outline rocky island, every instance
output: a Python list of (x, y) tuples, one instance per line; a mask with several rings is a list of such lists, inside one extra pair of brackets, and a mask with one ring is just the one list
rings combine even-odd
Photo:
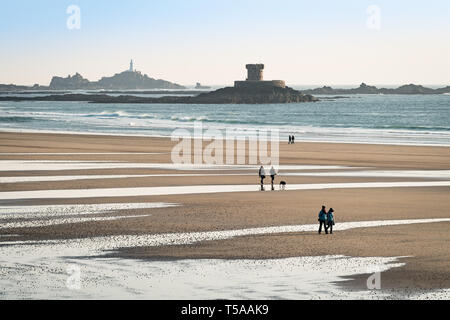
[(73, 75), (69, 75), (66, 77), (53, 76), (49, 86), (40, 86), (38, 83), (33, 86), (20, 86), (11, 84), (7, 85), (0, 84), (0, 91), (3, 92), (33, 91), (54, 90), (126, 90), (149, 89), (185, 89), (184, 86), (161, 79), (155, 79), (134, 69), (133, 59), (131, 60), (129, 69), (109, 77), (103, 77), (97, 81), (90, 81), (77, 72)]
[(152, 78), (134, 69), (133, 60), (131, 60), (129, 70), (118, 73), (110, 77), (102, 77), (99, 81), (91, 82), (77, 73), (73, 76), (69, 76), (65, 78), (57, 77), (53, 77), (49, 86), (49, 89), (54, 90), (84, 90), (88, 89), (103, 90), (124, 90), (147, 89), (183, 89), (186, 87), (164, 80)]
[(205, 86), (203, 85), (199, 82), (197, 82), (195, 88), (196, 89), (203, 90), (207, 89), (211, 89), (211, 87), (209, 86)]
[[(36, 97), (10, 96), (0, 97), (0, 101), (85, 101), (95, 103), (160, 103), (183, 104), (263, 104), (286, 103), (313, 102), (319, 100), (311, 95), (306, 95), (298, 91), (286, 86), (284, 81), (279, 80), (263, 81), (263, 74), (264, 65), (260, 64), (247, 64), (248, 76), (246, 81), (236, 81), (234, 87), (228, 87), (209, 92), (202, 93), (195, 96), (165, 96), (156, 98), (127, 95), (113, 96), (105, 94), (58, 94)], [(84, 82), (79, 76), (77, 82)]]
[(224, 104), (246, 104), (285, 103), (308, 102), (318, 101), (318, 99), (310, 95), (306, 95), (289, 87), (265, 86), (260, 87), (256, 86), (247, 88), (239, 87), (227, 87), (208, 93), (204, 93), (192, 98), (194, 102), (192, 103), (208, 103), (215, 104), (219, 103)]
[(91, 82), (77, 73), (75, 75), (64, 78), (60, 77), (53, 77), (49, 86), (49, 90), (125, 90), (148, 89), (183, 89), (186, 87), (164, 80), (151, 78), (146, 75), (138, 71), (125, 71), (110, 77), (102, 77), (99, 81)]
[(303, 93), (320, 95), (349, 94), (441, 94), (450, 93), (450, 86), (445, 87), (436, 89), (428, 88), (421, 85), (417, 85), (411, 84), (401, 86), (397, 88), (379, 88), (362, 83), (358, 88), (346, 89), (342, 89), (334, 88), (326, 86), (319, 88), (307, 90), (302, 90)]

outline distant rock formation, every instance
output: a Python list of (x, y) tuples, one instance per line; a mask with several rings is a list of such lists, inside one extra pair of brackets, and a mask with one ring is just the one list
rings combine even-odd
[(95, 87), (103, 89), (111, 89), (115, 90), (122, 89), (122, 90), (127, 89), (184, 89), (185, 87), (171, 82), (159, 79), (154, 79), (147, 76), (138, 71), (129, 72), (131, 71), (124, 71), (126, 72), (118, 73), (111, 77), (104, 77), (96, 83), (92, 83)]
[(387, 94), (391, 93), (398, 94), (434, 94), (435, 90), (428, 88), (424, 87), (420, 85), (408, 84), (410, 85), (404, 85), (396, 89), (382, 89), (378, 90), (382, 93)]
[(128, 95), (112, 96), (104, 94), (60, 94), (34, 97), (18, 96), (10, 96), (0, 97), (0, 101), (82, 101), (96, 103), (143, 103), (150, 104), (154, 103), (189, 104), (269, 104), (280, 103), (313, 102), (319, 100), (311, 95), (305, 95), (298, 91), (288, 87), (283, 88), (262, 86), (261, 88), (245, 89), (241, 88), (229, 87), (224, 88), (211, 92), (202, 93), (196, 96), (165, 96), (157, 98)]
[[(44, 97), (0, 97), (0, 100), (5, 99), (16, 101), (30, 100), (49, 101), (84, 101), (100, 103), (167, 103), (190, 104), (264, 104), (310, 102), (318, 101), (319, 100), (311, 95), (305, 95), (298, 91), (286, 86), (284, 81), (280, 80), (263, 81), (263, 74), (264, 64), (247, 64), (248, 78), (244, 81), (235, 81), (235, 86), (223, 88), (215, 91), (202, 93), (196, 96), (165, 96), (157, 98), (149, 97), (141, 97), (129, 95), (113, 96), (102, 94), (75, 94), (51, 95)], [(61, 89), (66, 85), (72, 89), (78, 89), (83, 86), (90, 85), (105, 89), (121, 88), (122, 89), (138, 89), (142, 86), (150, 85), (155, 86), (155, 80), (141, 74), (140, 72), (132, 71), (133, 63), (131, 62), (129, 71), (126, 71), (109, 78), (103, 78), (96, 83), (90, 83), (78, 74), (74, 76), (63, 79), (59, 78), (54, 78), (50, 87)], [(158, 82), (157, 85), (162, 86), (174, 85), (167, 82)], [(197, 88), (202, 86), (197, 82)]]
[(440, 88), (435, 90), (435, 93), (442, 94), (450, 94), (450, 86), (445, 86), (447, 87)]
[(50, 84), (49, 89), (54, 90), (74, 90), (81, 89), (88, 90), (86, 89), (94, 90), (98, 89), (107, 90), (123, 90), (146, 89), (183, 89), (186, 87), (164, 80), (151, 78), (144, 74), (138, 71), (125, 71), (110, 77), (102, 77), (98, 82), (92, 82), (82, 77), (78, 72), (73, 76), (69, 76), (65, 78), (57, 77), (53, 77)]
[(195, 88), (196, 89), (209, 89), (212, 87), (206, 86), (200, 85), (202, 84), (198, 82), (197, 81)]
[(15, 91), (23, 90), (27, 90), (31, 87), (24, 86), (20, 86), (12, 84), (0, 84), (0, 91), (4, 92)]
[(78, 73), (77, 72), (74, 76), (68, 75), (68, 77), (64, 78), (55, 76), (53, 77), (49, 86), (50, 89), (55, 90), (69, 90), (88, 89), (90, 85), (90, 81), (84, 78)]
[(357, 88), (349, 89), (335, 89), (331, 87), (327, 86), (320, 88), (313, 89), (309, 90), (302, 90), (303, 93), (308, 94), (322, 95), (347, 94), (437, 94), (450, 93), (450, 86), (438, 89), (433, 89), (424, 87), (420, 85), (416, 85), (412, 84), (404, 85), (394, 89), (382, 88), (378, 89), (377, 87), (373, 86), (369, 86), (363, 83)]
[(200, 94), (194, 100), (198, 103), (208, 103), (215, 104), (219, 103), (226, 104), (265, 104), (282, 103), (311, 102), (319, 100), (310, 95), (305, 95), (298, 91), (286, 86), (284, 81), (280, 80), (274, 80), (264, 81), (263, 74), (264, 64), (246, 64), (247, 73), (247, 77), (245, 81), (235, 81), (234, 87), (227, 87), (211, 92)]
[(211, 92), (201, 94), (196, 97), (195, 98), (196, 103), (211, 103), (216, 104), (220, 103), (225, 104), (263, 104), (284, 103), (307, 102), (311, 102), (318, 101), (318, 99), (310, 95), (306, 95), (289, 87), (284, 87), (284, 88), (275, 86), (271, 87), (267, 86), (263, 86), (259, 87), (250, 87), (246, 88), (242, 87), (227, 87)]
[(44, 86), (40, 86), (39, 84), (36, 84), (32, 86), (28, 86), (9, 84), (0, 84), (0, 92), (10, 92), (25, 91), (44, 90), (48, 90), (48, 87)]

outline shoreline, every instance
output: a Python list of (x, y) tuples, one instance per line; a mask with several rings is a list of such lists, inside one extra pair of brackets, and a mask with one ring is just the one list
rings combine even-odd
[[(40, 129), (20, 129), (0, 128), (0, 133), (17, 133), (30, 134), (34, 133), (41, 134), (70, 135), (90, 136), (115, 137), (133, 137), (140, 138), (171, 139), (171, 137), (166, 135), (159, 135), (155, 134), (153, 135), (117, 133), (99, 132), (88, 132), (66, 131), (38, 130)], [(302, 140), (296, 137), (296, 143), (325, 144), (341, 144), (358, 145), (391, 146), (420, 147), (443, 147), (447, 148), (450, 147), (450, 141), (448, 145), (444, 144), (435, 144), (405, 143), (385, 142), (387, 143), (379, 142), (369, 142), (347, 141), (312, 140)], [(279, 143), (286, 143), (285, 139), (279, 139)], [(239, 136), (235, 140), (242, 140)], [(221, 139), (225, 141), (227, 139)]]

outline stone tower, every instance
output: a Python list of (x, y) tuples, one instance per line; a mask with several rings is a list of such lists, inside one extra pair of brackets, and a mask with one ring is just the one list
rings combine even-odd
[(274, 80), (264, 81), (263, 76), (264, 64), (246, 64), (247, 73), (247, 77), (246, 81), (235, 81), (234, 87), (239, 88), (252, 90), (263, 89), (268, 89), (276, 87), (285, 88), (286, 86), (284, 80)]
[(263, 80), (263, 76), (264, 64), (247, 64), (246, 67), (248, 73), (247, 80), (248, 81), (261, 81)]

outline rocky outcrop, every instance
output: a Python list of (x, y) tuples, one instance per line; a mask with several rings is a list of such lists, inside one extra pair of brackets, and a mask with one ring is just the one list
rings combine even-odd
[(130, 89), (182, 89), (185, 87), (165, 80), (151, 78), (147, 76), (147, 75), (137, 71), (132, 72), (130, 71), (124, 71), (126, 72), (118, 73), (111, 77), (104, 77), (97, 82), (92, 83), (92, 86), (97, 89), (123, 90)]
[(413, 94), (434, 94), (435, 90), (428, 88), (424, 87), (420, 85), (408, 84), (410, 85), (404, 85), (396, 89), (380, 89), (379, 91), (384, 94)]
[(25, 86), (10, 84), (0, 84), (0, 92), (24, 92), (26, 93), (30, 91), (39, 90), (47, 90), (50, 88), (43, 86), (38, 85), (40, 84), (36, 84), (32, 86)]
[(312, 102), (319, 100), (311, 95), (305, 95), (289, 87), (283, 88), (276, 87), (270, 88), (263, 87), (259, 89), (249, 90), (245, 90), (241, 88), (228, 87), (211, 92), (201, 94), (197, 96), (166, 96), (158, 98), (145, 97), (128, 95), (114, 96), (103, 94), (65, 94), (42, 96), (36, 97), (10, 96), (0, 97), (0, 101), (83, 101), (99, 103), (146, 103), (150, 104), (155, 103), (188, 104), (268, 104), (279, 103)]
[(268, 87), (262, 86), (259, 88), (251, 88), (229, 87), (224, 88), (211, 92), (201, 94), (196, 97), (195, 98), (196, 103), (211, 103), (218, 104), (216, 103), (229, 104), (263, 104), (284, 103), (307, 102), (317, 101), (318, 99), (310, 95), (306, 95), (289, 87), (282, 88), (280, 87)]
[[(22, 86), (11, 84), (0, 84), (0, 92), (24, 92), (42, 90), (40, 91), (55, 90), (112, 90), (134, 90), (141, 89), (145, 90), (160, 89), (184, 89), (183, 86), (163, 80), (156, 80), (138, 72), (125, 71), (112, 77), (104, 77), (100, 80), (96, 82), (90, 82), (77, 73), (73, 76), (69, 76), (65, 78), (59, 77), (53, 77), (49, 87), (45, 86), (41, 86), (37, 84), (33, 86)], [(395, 88), (379, 88), (362, 83), (358, 88), (346, 89), (333, 88), (329, 86), (301, 91), (304, 95), (331, 95), (354, 94), (450, 94), (450, 86), (436, 89), (429, 88), (419, 85), (410, 84)], [(49, 95), (52, 92), (48, 91)], [(185, 93), (190, 95), (190, 92)]]
[(319, 95), (324, 94), (324, 95), (337, 94), (437, 94), (450, 93), (450, 87), (448, 86), (444, 88), (436, 89), (427, 88), (420, 85), (416, 85), (412, 84), (404, 85), (394, 89), (388, 88), (378, 88), (374, 86), (369, 86), (363, 83), (357, 88), (349, 89), (336, 89), (326, 86), (320, 88), (308, 90), (302, 90), (303, 93)]
[(55, 76), (53, 77), (49, 86), (50, 89), (55, 90), (74, 90), (85, 89), (89, 88), (90, 84), (89, 80), (84, 78), (78, 73), (77, 72), (74, 76), (68, 75), (68, 77), (64, 78)]
[(450, 94), (450, 86), (445, 86), (447, 87), (440, 88), (435, 90), (436, 93), (443, 94)]
[(52, 90), (85, 90), (89, 89), (94, 90), (114, 90), (149, 89), (184, 89), (183, 86), (164, 80), (151, 78), (137, 71), (124, 71), (126, 72), (118, 73), (111, 77), (104, 77), (95, 82), (91, 82), (83, 77), (78, 73), (72, 76), (69, 76), (65, 78), (53, 76), (49, 88)]
[(201, 83), (197, 82), (195, 88), (196, 89), (209, 89), (212, 87), (201, 85)]

